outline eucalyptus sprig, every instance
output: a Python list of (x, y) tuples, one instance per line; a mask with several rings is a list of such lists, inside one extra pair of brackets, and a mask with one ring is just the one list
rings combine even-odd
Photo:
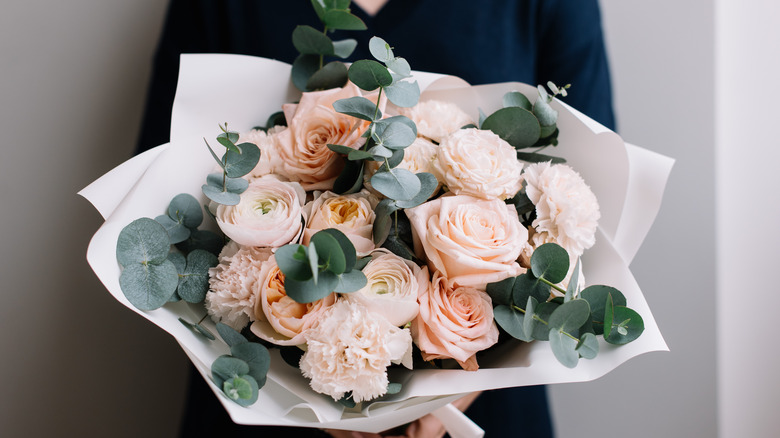
[(270, 355), (266, 347), (258, 343), (250, 342), (242, 335), (229, 326), (222, 323), (216, 323), (217, 331), (230, 348), (231, 354), (218, 357), (213, 363), (211, 368), (213, 381), (229, 399), (244, 407), (254, 404), (257, 400), (259, 395), (259, 389), (264, 386), (270, 366)]
[(212, 201), (225, 205), (235, 205), (239, 203), (241, 194), (248, 188), (248, 181), (241, 177), (252, 171), (259, 161), (261, 153), (257, 145), (246, 142), (237, 145), (239, 134), (228, 130), (227, 124), (219, 126), (222, 131), (216, 138), (219, 143), (227, 149), (220, 159), (204, 138), (207, 147), (212, 156), (222, 169), (222, 173), (215, 173), (207, 176), (207, 183), (202, 186), (203, 193)]
[[(640, 336), (644, 329), (643, 320), (639, 314), (626, 306), (626, 299), (620, 291), (609, 286), (597, 285), (587, 287), (577, 294), (580, 267), (578, 260), (566, 291), (557, 285), (564, 280), (569, 269), (569, 259), (567, 251), (553, 242), (537, 247), (531, 258), (531, 269), (525, 274), (487, 285), (487, 291), (495, 303), (494, 317), (498, 325), (510, 335), (520, 340), (528, 342), (535, 340), (549, 341), (554, 355), (563, 365), (572, 368), (576, 366), (580, 357), (588, 359), (596, 358), (599, 350), (597, 335), (603, 335), (606, 342), (621, 345), (632, 341)], [(551, 289), (555, 289), (564, 294), (563, 298), (549, 300)]]

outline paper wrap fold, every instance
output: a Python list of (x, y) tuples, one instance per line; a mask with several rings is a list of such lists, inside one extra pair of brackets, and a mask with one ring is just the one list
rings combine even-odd
[[(163, 212), (174, 195), (185, 192), (204, 200), (200, 187), (215, 164), (203, 142), (219, 133), (217, 124), (227, 122), (231, 130), (244, 131), (262, 123), (284, 103), (296, 101), (300, 96), (290, 82), (290, 65), (271, 60), (241, 55), (182, 55), (179, 81), (172, 113), (171, 143), (157, 147), (124, 163), (79, 192), (94, 205), (106, 221), (91, 240), (86, 258), (99, 278), (117, 300), (175, 337), (237, 424), (295, 425), (377, 432), (403, 424), (435, 410), (450, 430), (471, 430), (462, 436), (479, 436), (478, 430), (459, 427), (463, 419), (444, 406), (468, 392), (506, 387), (594, 380), (639, 354), (668, 349), (647, 304), (628, 267), (656, 216), (673, 160), (650, 151), (624, 143), (618, 135), (557, 100), (551, 105), (559, 111), (560, 145), (549, 152), (564, 157), (592, 188), (600, 203), (602, 216), (595, 245), (583, 255), (584, 274), (589, 284), (608, 284), (620, 289), (645, 322), (645, 331), (639, 339), (619, 348), (600, 340), (600, 353), (595, 360), (581, 360), (575, 370), (561, 366), (546, 343), (509, 342), (480, 358), (480, 369), (474, 373), (461, 370), (391, 370), (391, 381), (404, 383), (401, 393), (377, 400), (361, 411), (348, 411), (328, 397), (312, 391), (300, 371), (284, 363), (274, 349), (267, 384), (261, 389), (258, 402), (246, 409), (225, 398), (210, 379), (210, 363), (230, 349), (220, 340), (212, 342), (197, 336), (177, 321), (180, 316), (195, 322), (205, 314), (202, 306), (178, 302), (150, 312), (139, 311), (126, 300), (119, 286), (120, 267), (115, 258), (117, 236), (123, 227), (139, 217), (155, 217)], [(514, 89), (533, 96), (535, 88), (517, 82), (470, 87), (457, 78), (426, 73), (414, 73), (424, 91), (421, 99), (451, 100), (477, 120), (478, 107), (489, 114), (500, 107), (503, 94)]]

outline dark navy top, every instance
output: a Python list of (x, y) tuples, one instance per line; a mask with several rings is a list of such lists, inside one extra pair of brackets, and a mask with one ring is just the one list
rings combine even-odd
[[(353, 3), (352, 11), (366, 22), (369, 31), (340, 31), (331, 35), (333, 39), (356, 38), (359, 44), (351, 60), (370, 58), (367, 41), (375, 34), (393, 46), (396, 55), (406, 58), (413, 69), (456, 75), (473, 84), (514, 81), (536, 85), (551, 80), (559, 85), (573, 84), (566, 102), (614, 130), (610, 82), (597, 0), (391, 0), (372, 18)], [(291, 63), (297, 55), (291, 41), (291, 34), (296, 25), (308, 24), (318, 29), (322, 28), (308, 0), (171, 0), (156, 57), (137, 152), (168, 142), (171, 109), (176, 87), (180, 53), (233, 53), (268, 57)], [(486, 431), (486, 437), (549, 437), (553, 435), (545, 388), (540, 386), (484, 392), (466, 413)], [(261, 436), (326, 436), (316, 429), (236, 426), (232, 422), (199, 375), (191, 370), (190, 387), (180, 435), (189, 437), (210, 436), (252, 437)]]

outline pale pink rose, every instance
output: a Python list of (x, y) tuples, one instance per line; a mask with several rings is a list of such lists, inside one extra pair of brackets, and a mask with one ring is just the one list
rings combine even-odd
[(277, 168), (281, 167), (277, 143), (277, 134), (287, 129), (285, 126), (274, 126), (266, 132), (259, 129), (255, 129), (245, 132), (239, 134), (239, 139), (237, 144), (247, 142), (255, 144), (259, 148), (261, 153), (260, 158), (256, 166), (249, 174), (249, 178), (258, 178), (270, 174), (275, 173)]
[(412, 334), (415, 344), (420, 348), (424, 360), (447, 358), (455, 359), (466, 371), (474, 371), (478, 369), (476, 353), (494, 345), (498, 340), (499, 331), (493, 319), (493, 308), (491, 298), (487, 293), (472, 287), (454, 286), (438, 272), (434, 272), (429, 288), (419, 296), (420, 312), (412, 324)]
[(413, 107), (406, 109), (401, 109), (401, 113), (411, 119), (416, 124), (419, 136), (425, 137), (439, 143), (448, 135), (458, 130), (464, 126), (474, 123), (470, 116), (453, 103), (434, 100), (429, 100), (420, 102)]
[(486, 200), (463, 195), (442, 197), (405, 211), (411, 222), (415, 249), (418, 257), (427, 259), (431, 271), (439, 271), (451, 281), (459, 285), (482, 287), (486, 284), (522, 274), (525, 270), (516, 262), (527, 243), (528, 233), (519, 221), (515, 208), (496, 199)]
[(302, 232), (303, 206), (305, 198), (305, 193), (299, 183), (281, 181), (271, 175), (253, 180), (242, 194), (239, 204), (233, 206), (219, 205), (216, 212), (216, 219), (220, 228), (229, 238), (245, 246), (268, 247), (279, 247), (297, 240)]
[[(433, 173), (433, 163), (438, 149), (437, 145), (424, 138), (417, 137), (411, 145), (404, 149), (404, 157), (397, 167), (408, 170), (415, 174), (423, 172)], [(363, 178), (364, 186), (372, 193), (381, 198), (385, 197), (372, 188), (370, 182), (371, 178), (379, 168), (382, 163), (375, 161), (367, 160)], [(441, 187), (441, 180), (431, 196), (439, 191)]]
[(372, 260), (361, 270), (367, 279), (367, 284), (362, 289), (344, 296), (347, 300), (359, 302), (372, 312), (382, 316), (392, 324), (396, 326), (403, 326), (415, 318), (419, 307), (417, 300), (418, 295), (426, 286), (429, 281), (426, 274), (421, 277), (422, 269), (413, 262), (402, 258), (386, 250), (381, 248), (371, 252)]
[[(364, 144), (366, 138), (360, 137), (368, 127), (369, 122), (335, 112), (332, 104), (338, 100), (362, 95), (360, 89), (350, 82), (343, 88), (303, 93), (299, 104), (285, 104), (283, 108), (289, 128), (277, 134), (276, 140), (281, 164), (278, 172), (292, 181), (298, 181), (307, 190), (327, 190), (332, 188), (344, 165), (344, 157), (328, 149), (327, 144), (337, 144), (357, 149)], [(365, 96), (376, 103), (377, 93)], [(380, 110), (384, 110), (384, 98), (380, 103)]]
[(304, 335), (317, 321), (325, 310), (336, 302), (336, 294), (331, 294), (320, 300), (310, 303), (299, 303), (287, 296), (284, 286), (284, 276), (275, 261), (275, 257), (271, 256), (262, 266), (257, 286), (257, 297), (254, 308), (255, 320), (251, 327), (252, 332), (260, 338), (277, 345), (300, 345), (305, 343)]
[(311, 379), (310, 386), (317, 392), (329, 395), (335, 400), (341, 399), (346, 393), (351, 391), (353, 400), (359, 402), (385, 395), (388, 386), (387, 368), (392, 363), (404, 363), (407, 367), (411, 367), (412, 340), (409, 330), (395, 327), (383, 318), (379, 318), (360, 304), (343, 300), (339, 300), (327, 309), (320, 318), (318, 324), (306, 332), (307, 349), (300, 361), (300, 368), (304, 376)]
[(374, 209), (378, 202), (377, 198), (364, 190), (358, 193), (347, 195), (340, 195), (330, 192), (323, 193), (305, 205), (304, 212), (308, 218), (301, 243), (308, 246), (312, 236), (321, 230), (329, 228), (337, 229), (346, 235), (353, 244), (359, 256), (364, 256), (371, 252), (375, 247), (372, 236), (373, 224), (375, 217)]
[(536, 218), (532, 224), (536, 231), (532, 237), (534, 248), (549, 242), (556, 243), (568, 251), (571, 257), (578, 257), (595, 243), (595, 234), (600, 216), (599, 207), (596, 197), (578, 173), (567, 165), (546, 163), (531, 164), (523, 171), (523, 178), (526, 183), (526, 194), (536, 208)]
[(209, 283), (210, 289), (206, 296), (204, 304), (208, 313), (215, 322), (222, 322), (239, 331), (245, 327), (249, 322), (255, 320), (254, 308), (256, 301), (256, 294), (263, 264), (271, 255), (271, 250), (267, 248), (242, 247), (235, 242), (231, 242), (223, 248), (219, 256), (219, 264), (209, 270)]
[(491, 131), (474, 129), (462, 129), (445, 138), (441, 143), (432, 167), (434, 175), (453, 193), (470, 195), (486, 199), (497, 198), (502, 200), (513, 197), (522, 187), (521, 174), (524, 165), (516, 159), (516, 149)]

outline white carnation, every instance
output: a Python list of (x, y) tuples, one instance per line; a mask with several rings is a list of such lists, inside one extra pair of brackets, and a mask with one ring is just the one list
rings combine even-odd
[(317, 325), (306, 332), (307, 350), (300, 362), (300, 368), (304, 376), (311, 379), (310, 385), (315, 391), (331, 396), (334, 400), (338, 400), (351, 390), (353, 401), (359, 402), (385, 395), (388, 386), (387, 367), (392, 363), (411, 363), (412, 338), (408, 329), (401, 329), (392, 325), (383, 318), (379, 318), (360, 304), (344, 300), (340, 300), (326, 310), (321, 317)]
[(402, 114), (408, 117), (415, 122), (419, 136), (425, 137), (439, 143), (449, 134), (456, 131), (466, 125), (474, 123), (470, 117), (454, 103), (432, 100), (428, 100), (419, 103), (412, 108), (402, 109)]
[(239, 331), (255, 318), (254, 309), (257, 295), (260, 285), (260, 271), (264, 262), (270, 257), (271, 253), (270, 249), (247, 247), (242, 247), (232, 241), (221, 252), (219, 258), (219, 264), (209, 270), (209, 278), (210, 291), (206, 294), (205, 303), (206, 310), (215, 322), (222, 322)]
[(536, 218), (532, 224), (535, 230), (531, 243), (535, 247), (548, 242), (556, 243), (568, 251), (571, 257), (576, 258), (595, 243), (595, 234), (600, 216), (599, 207), (596, 197), (578, 173), (568, 166), (560, 164), (553, 165), (546, 162), (528, 165), (524, 170), (523, 177), (526, 183), (526, 194), (536, 208)]

